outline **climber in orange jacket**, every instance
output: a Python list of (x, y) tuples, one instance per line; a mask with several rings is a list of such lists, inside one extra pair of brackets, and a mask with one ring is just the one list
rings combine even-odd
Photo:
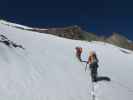
[(82, 60), (81, 59), (81, 55), (83, 51), (82, 47), (77, 47), (75, 48), (76, 50), (76, 56), (81, 62)]

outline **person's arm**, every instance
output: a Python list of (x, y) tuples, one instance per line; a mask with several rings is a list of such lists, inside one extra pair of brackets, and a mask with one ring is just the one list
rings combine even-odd
[(99, 61), (96, 55), (97, 64)]
[(91, 60), (91, 59), (90, 55), (87, 62), (87, 64), (90, 64)]

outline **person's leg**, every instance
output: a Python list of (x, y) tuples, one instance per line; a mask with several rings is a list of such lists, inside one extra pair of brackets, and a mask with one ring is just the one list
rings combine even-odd
[(93, 68), (92, 75), (93, 79), (92, 77), (94, 83), (95, 81), (96, 83), (96, 73), (94, 69)]
[(90, 67), (91, 79), (93, 83), (94, 81), (94, 65), (92, 64), (91, 63), (89, 67)]
[(91, 71), (91, 79), (93, 83), (95, 80), (95, 76), (94, 69), (92, 67), (90, 71)]
[(92, 81), (95, 82), (97, 81), (97, 68), (93, 68), (91, 72), (92, 72)]
[(97, 76), (95, 72), (93, 77), (94, 81), (95, 83), (97, 80)]

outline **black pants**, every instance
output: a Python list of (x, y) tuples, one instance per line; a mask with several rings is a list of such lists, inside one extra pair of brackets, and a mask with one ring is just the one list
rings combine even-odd
[(90, 64), (91, 78), (93, 82), (96, 82), (97, 81), (97, 77), (98, 73), (97, 72), (98, 65), (95, 61), (95, 63)]

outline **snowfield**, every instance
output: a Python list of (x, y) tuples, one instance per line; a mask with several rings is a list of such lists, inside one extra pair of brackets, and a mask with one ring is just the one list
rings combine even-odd
[(26, 26), (17, 24), (3, 20), (0, 20), (0, 23), (4, 25), (11, 26), (9, 27), (14, 27), (24, 29), (33, 29), (33, 28)]
[[(11, 48), (0, 42), (0, 100), (93, 100), (92, 95), (92, 89), (94, 84), (94, 93), (96, 97), (95, 100), (133, 100), (133, 52), (129, 50), (123, 49), (113, 45), (101, 42), (95, 42), (97, 41), (89, 42), (83, 41), (73, 40), (57, 37), (52, 35), (23, 30), (12, 26), (13, 25), (8, 25), (7, 21), (5, 25), (0, 20), (0, 34), (2, 34), (12, 41), (23, 46), (25, 49), (11, 47)], [(94, 50), (97, 54), (100, 61), (99, 64), (99, 76), (107, 76), (111, 78), (110, 82), (103, 81), (93, 84), (92, 83), (90, 78), (89, 69), (85, 73), (85, 64), (79, 62), (75, 55), (75, 46), (82, 46), (84, 51), (83, 50), (82, 59), (87, 60), (89, 50)]]

